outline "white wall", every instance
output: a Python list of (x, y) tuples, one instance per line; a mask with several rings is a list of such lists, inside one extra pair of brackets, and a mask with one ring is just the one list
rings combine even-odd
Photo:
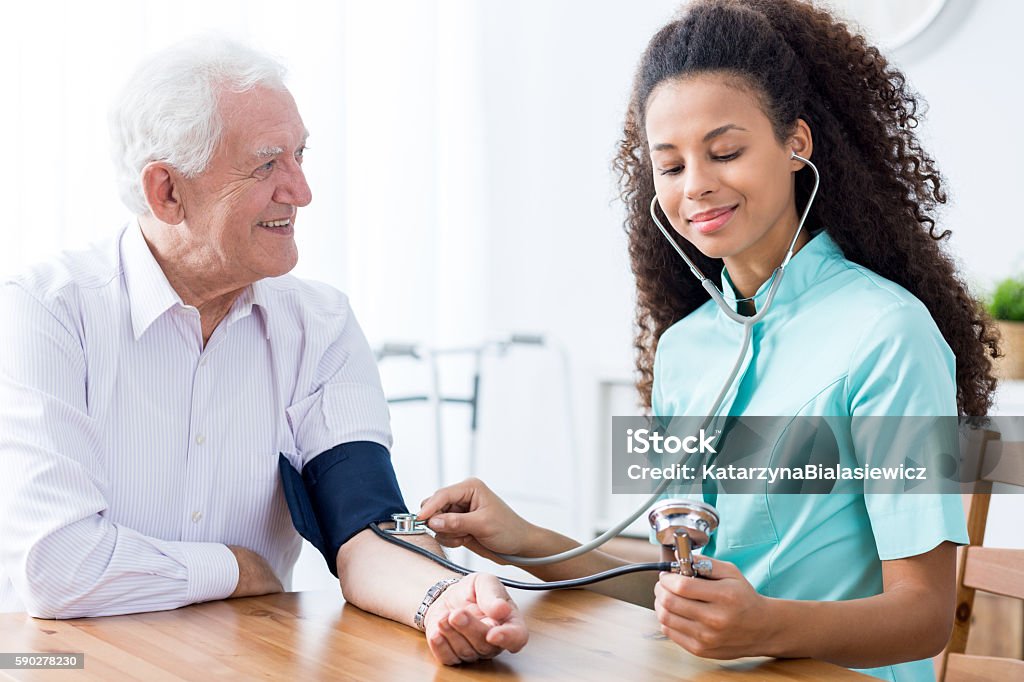
[(1024, 20), (1024, 3), (1007, 0), (951, 0), (958, 25), (951, 28), (943, 45), (924, 54), (909, 49), (910, 56), (897, 55), (896, 61), (905, 69), (911, 83), (931, 105), (921, 132), (928, 150), (933, 154), (949, 185), (951, 201), (942, 224), (955, 232), (949, 247), (960, 258), (970, 279), (986, 291), (999, 278), (1024, 271), (1024, 237), (1019, 211), (1014, 205), (1024, 178), (1020, 159), (1024, 154), (1024, 136), (1018, 123), (1024, 106), (1024, 89), (1019, 85), (1024, 65), (1018, 29)]

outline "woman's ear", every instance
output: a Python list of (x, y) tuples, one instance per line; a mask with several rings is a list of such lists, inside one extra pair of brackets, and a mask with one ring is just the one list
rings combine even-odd
[(147, 163), (142, 172), (142, 189), (148, 205), (154, 217), (165, 224), (172, 225), (180, 224), (185, 217), (178, 184), (182, 178), (165, 162), (157, 162)]
[[(787, 141), (788, 147), (792, 153), (807, 159), (811, 158), (813, 151), (813, 140), (810, 128), (804, 119), (798, 119), (794, 127), (794, 131)], [(792, 159), (792, 170), (796, 171), (801, 169), (805, 165), (797, 159)]]

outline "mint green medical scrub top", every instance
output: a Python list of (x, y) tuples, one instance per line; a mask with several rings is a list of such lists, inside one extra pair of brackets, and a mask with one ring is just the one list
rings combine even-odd
[[(904, 288), (846, 259), (827, 232), (819, 232), (791, 259), (771, 308), (756, 326), (739, 376), (718, 414), (777, 416), (957, 416), (954, 357), (924, 305)], [(966, 545), (968, 538), (960, 495), (929, 494), (718, 494), (715, 502), (722, 524), (703, 554), (735, 563), (760, 594), (777, 598), (825, 601), (862, 598), (883, 593), (881, 562), (925, 553), (946, 540)], [(733, 365), (742, 342), (743, 326), (727, 317), (711, 300), (668, 329), (659, 340), (654, 368), (653, 413), (660, 416), (705, 416)], [(931, 660), (918, 661), (861, 671), (894, 682), (935, 679)], [(755, 306), (762, 306), (769, 286), (767, 281), (755, 295)], [(725, 272), (722, 285), (728, 301), (736, 297)]]

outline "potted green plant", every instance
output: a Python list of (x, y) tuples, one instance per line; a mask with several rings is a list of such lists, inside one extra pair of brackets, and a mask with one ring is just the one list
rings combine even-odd
[(992, 317), (997, 320), (1001, 336), (1000, 348), (1003, 356), (996, 361), (996, 372), (1000, 378), (1017, 380), (1024, 379), (1024, 277), (1009, 277), (998, 283), (988, 303), (988, 310)]

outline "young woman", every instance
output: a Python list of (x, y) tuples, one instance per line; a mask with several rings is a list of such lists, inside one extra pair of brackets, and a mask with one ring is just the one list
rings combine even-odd
[[(936, 231), (933, 211), (945, 198), (939, 174), (915, 137), (918, 101), (882, 55), (826, 12), (797, 0), (710, 0), (694, 4), (653, 37), (639, 65), (616, 166), (621, 173), (632, 264), (638, 291), (636, 348), (640, 396), (656, 415), (706, 415), (741, 346), (744, 326), (722, 313), (655, 225), (651, 205), (679, 236), (678, 243), (745, 316), (764, 306), (773, 271), (783, 262), (814, 183), (813, 173), (799, 157), (812, 160), (820, 172), (820, 189), (771, 306), (754, 328), (751, 346), (720, 413), (731, 415), (924, 416), (985, 415), (995, 386), (989, 367), (996, 340), (991, 324), (965, 289), (938, 243), (950, 233)], [(599, 588), (624, 599), (653, 605), (665, 635), (696, 655), (719, 658), (759, 655), (820, 658), (892, 680), (933, 679), (930, 657), (942, 649), (951, 629), (955, 588), (955, 544), (968, 541), (959, 495), (716, 495), (721, 527), (703, 554), (713, 560), (710, 580), (696, 580), (673, 574), (625, 576)], [(420, 508), (443, 545), (463, 546), (492, 559), (496, 553), (544, 557), (578, 545), (574, 541), (524, 521), (478, 480), (471, 480), (437, 491)], [(529, 569), (547, 581), (590, 574), (624, 562), (596, 550), (569, 561)], [(851, 434), (854, 447), (868, 447)]]

